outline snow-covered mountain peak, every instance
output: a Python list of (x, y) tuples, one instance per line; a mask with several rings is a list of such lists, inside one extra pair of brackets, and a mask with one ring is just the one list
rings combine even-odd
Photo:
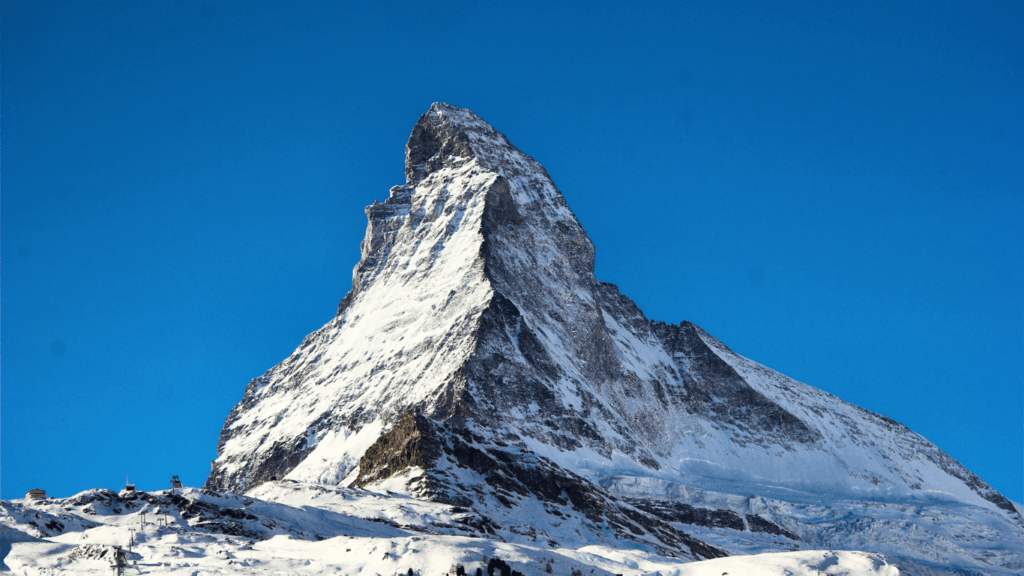
[[(650, 500), (686, 500), (688, 494), (723, 493), (723, 515), (737, 530), (759, 527), (786, 538), (797, 530), (732, 501), (728, 495), (765, 497), (803, 505), (824, 500), (885, 503), (953, 502), (997, 517), (1015, 527), (1011, 540), (1024, 542), (1020, 516), (1005, 498), (928, 441), (898, 424), (747, 360), (692, 323), (675, 325), (649, 320), (631, 300), (594, 276), (594, 246), (544, 169), (471, 111), (436, 103), (417, 122), (406, 146), (406, 184), (392, 187), (388, 199), (366, 207), (368, 223), (351, 290), (340, 303), (336, 317), (304, 340), (291, 356), (251, 382), (225, 423), (207, 487), (243, 493), (273, 479), (342, 486), (387, 484), (387, 489), (477, 510), (483, 527), (513, 522), (519, 508), (545, 511), (531, 520), (532, 539), (561, 531), (568, 513), (582, 538), (610, 538), (668, 550), (690, 538), (658, 525), (641, 510), (673, 519), (680, 509)], [(698, 542), (680, 553), (706, 556)], [(617, 502), (615, 494), (636, 499), (636, 507)]]
[[(365, 428), (385, 430), (410, 408), (437, 418), (478, 418), (495, 406), (488, 396), (486, 376), (470, 378), (490, 341), (487, 334), (515, 348), (519, 357), (542, 363), (552, 374), (558, 362), (550, 357), (551, 346), (530, 348), (532, 326), (550, 325), (553, 344), (561, 345), (557, 333), (582, 300), (592, 326), (600, 322), (593, 298), (593, 246), (543, 168), (468, 110), (438, 104), (420, 118), (407, 145), (411, 184), (393, 187), (387, 201), (366, 207), (368, 223), (350, 293), (341, 301), (336, 318), (306, 339), (291, 357), (253, 382), (227, 420), (211, 480), (214, 486), (244, 488), (300, 470), (320, 480), (339, 481), (351, 472), (365, 444), (339, 450), (335, 442), (347, 443)], [(530, 294), (543, 295), (550, 306), (526, 323), (513, 318), (537, 299)], [(322, 450), (327, 454), (310, 459), (311, 452)]]
[(422, 115), (414, 127), (407, 144), (405, 167), (408, 186), (415, 186), (432, 173), (442, 168), (452, 168), (476, 159), (483, 169), (502, 174), (507, 171), (528, 172), (541, 167), (511, 144), (506, 137), (497, 131), (471, 111), (443, 103), (434, 103), (427, 112)]
[(327, 324), (307, 337), (288, 358), (251, 382), (226, 420), (206, 488), (152, 492), (92, 490), (70, 498), (0, 502), (0, 571), (13, 540), (9, 564), (24, 573), (106, 573), (121, 557), (152, 573), (324, 573), (431, 574), (492, 569), (561, 575), (820, 574), (855, 576), (1017, 575), (1024, 571), (1024, 523), (1016, 506), (933, 444), (905, 427), (742, 357), (692, 322), (673, 325), (651, 320), (614, 286), (594, 278), (594, 247), (543, 168), (469, 110), (438, 103), (418, 120), (406, 147), (406, 182), (366, 209), (367, 227), (351, 289)]
[[(497, 132), (470, 111), (451, 106), (444, 103), (434, 103), (415, 125), (406, 147), (405, 169), (408, 186), (414, 186), (432, 173), (443, 167), (449, 167), (470, 161), (479, 154), (484, 155), (493, 147), (504, 148), (498, 141)], [(482, 146), (482, 141), (488, 144)]]

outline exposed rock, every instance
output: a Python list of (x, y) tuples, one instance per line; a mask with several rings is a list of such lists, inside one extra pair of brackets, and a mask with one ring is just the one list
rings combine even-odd
[(428, 419), (421, 414), (411, 412), (407, 412), (397, 424), (369, 447), (360, 459), (359, 474), (352, 486), (361, 487), (373, 482), (391, 477), (413, 467), (431, 469), (441, 454), (439, 442)]
[[(415, 495), (459, 506), (473, 507), (476, 502), (474, 490), (460, 485), (457, 479), (439, 470), (464, 470), (478, 473), (490, 488), (488, 496), (506, 508), (516, 508), (520, 499), (533, 499), (581, 514), (594, 526), (606, 526), (623, 539), (649, 543), (665, 553), (676, 554), (682, 553), (695, 558), (710, 558), (724, 556), (725, 552), (705, 544), (674, 528), (658, 518), (628, 504), (616, 501), (606, 490), (584, 478), (561, 468), (548, 459), (497, 445), (479, 444), (481, 439), (465, 428), (450, 429), (421, 415), (410, 412), (368, 449), (360, 462), (360, 473), (353, 485), (361, 487), (406, 473), (411, 469), (421, 469), (426, 473), (412, 481), (411, 492)], [(491, 535), (497, 526), (486, 517), (486, 505), (482, 511), (468, 508), (461, 522)], [(446, 466), (438, 465), (444, 457)]]

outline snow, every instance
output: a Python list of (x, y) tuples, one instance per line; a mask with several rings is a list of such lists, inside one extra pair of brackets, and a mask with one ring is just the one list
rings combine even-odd
[(611, 550), (600, 547), (586, 547), (567, 555), (573, 558), (602, 567), (609, 571), (626, 566), (646, 574), (657, 573), (663, 576), (719, 576), (725, 574), (733, 574), (745, 576), (820, 576), (859, 575), (896, 576), (900, 573), (897, 567), (888, 563), (883, 556), (856, 552), (822, 551), (818, 550), (730, 557), (685, 564), (679, 564), (626, 551)]
[[(24, 524), (34, 513), (89, 517), (63, 533), (39, 539), (23, 538), (13, 544), (4, 561), (15, 574), (109, 574), (114, 545), (128, 550), (129, 574), (359, 574), (383, 576), (406, 574), (410, 568), (417, 575), (446, 574), (453, 565), (462, 564), (471, 575), (478, 566), (486, 569), (486, 558), (500, 558), (524, 574), (631, 576), (658, 574), (668, 576), (739, 574), (758, 576), (894, 576), (900, 572), (880, 555), (855, 552), (804, 551), (795, 553), (746, 556), (691, 563), (638, 550), (626, 550), (593, 545), (576, 548), (552, 547), (398, 529), (378, 521), (368, 522), (338, 511), (348, 503), (348, 512), (404, 509), (413, 516), (441, 511), (437, 503), (331, 487), (279, 482), (255, 490), (278, 495), (278, 503), (250, 496), (212, 495), (193, 489), (182, 490), (184, 499), (226, 505), (240, 504), (260, 524), (274, 523), (275, 534), (260, 540), (206, 531), (201, 521), (183, 518), (172, 510), (166, 525), (156, 522), (153, 508), (116, 512), (103, 506), (75, 505), (97, 494), (94, 490), (68, 498), (29, 503), (17, 500), (4, 503), (6, 514), (0, 520), (5, 531)], [(306, 532), (317, 523), (320, 530), (333, 530), (327, 537), (310, 537)], [(147, 522), (142, 524), (141, 511), (148, 510)], [(151, 496), (167, 497), (166, 491)]]
[[(318, 441), (315, 448), (306, 459), (288, 474), (285, 479), (323, 484), (340, 484), (349, 472), (356, 468), (358, 461), (353, 455), (362, 454), (372, 443), (376, 441), (385, 428), (381, 420), (376, 420), (354, 433), (348, 433), (344, 430), (328, 430), (322, 439)], [(332, 462), (335, 466), (325, 467), (326, 462)]]

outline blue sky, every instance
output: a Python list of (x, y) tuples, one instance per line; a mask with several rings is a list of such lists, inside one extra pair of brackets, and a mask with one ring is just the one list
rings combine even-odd
[(56, 496), (121, 484), (127, 475), (143, 489), (165, 488), (172, 473), (191, 486), (205, 481), (224, 419), (248, 382), (288, 355), (305, 335), (328, 321), (348, 288), (365, 227), (363, 208), (403, 181), (403, 146), (418, 116), (437, 100), (472, 109), (546, 167), (596, 245), (598, 278), (618, 284), (652, 319), (695, 322), (747, 357), (910, 426), (1016, 502), (1024, 498), (1024, 4), (1015, 1), (976, 3), (908, 2), (839, 7), (808, 3), (589, 3), (223, 2), (63, 3), (5, 2), (2, 24), (2, 192), (0, 218), (2, 388), (0, 392), (0, 495), (11, 499), (38, 485)]

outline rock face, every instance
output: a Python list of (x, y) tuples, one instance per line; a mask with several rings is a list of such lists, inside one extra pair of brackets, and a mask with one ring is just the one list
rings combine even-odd
[[(595, 527), (697, 555), (716, 554), (666, 530), (641, 528), (674, 518), (706, 518), (705, 524), (746, 522), (743, 529), (793, 537), (795, 527), (742, 510), (697, 512), (676, 487), (687, 486), (702, 493), (755, 495), (787, 501), (928, 502), (937, 497), (994, 514), (1020, 539), (1021, 518), (1009, 501), (928, 441), (900, 425), (743, 358), (691, 322), (674, 325), (648, 320), (633, 302), (594, 276), (594, 247), (544, 169), (469, 110), (436, 103), (418, 121), (406, 146), (406, 183), (366, 209), (368, 224), (351, 290), (340, 303), (336, 317), (305, 339), (290, 357), (250, 383), (225, 423), (207, 488), (243, 493), (271, 479), (366, 486), (403, 476), (409, 491), (463, 506), (479, 501), (480, 492), (459, 478), (464, 474), (490, 486), (488, 496), (515, 507), (513, 495), (540, 503), (565, 499)], [(586, 510), (613, 497), (616, 488), (647, 505), (613, 504), (588, 517)], [(572, 501), (568, 478), (576, 478), (592, 501)]]
[(352, 486), (363, 487), (376, 481), (389, 478), (414, 467), (429, 470), (434, 468), (441, 453), (441, 447), (430, 420), (420, 414), (409, 412), (393, 427), (366, 450), (359, 462), (359, 474)]
[[(614, 544), (623, 539), (668, 554), (700, 559), (726, 556), (725, 552), (693, 538), (664, 521), (664, 516), (618, 500), (605, 489), (559, 466), (548, 459), (503, 445), (491, 444), (470, 430), (453, 423), (437, 423), (421, 415), (409, 412), (367, 449), (359, 463), (359, 474), (351, 486), (361, 488), (398, 475), (408, 480), (403, 487), (420, 497), (451, 505), (465, 512), (472, 508), (475, 512), (470, 523), (484, 534), (501, 537), (500, 533), (509, 531), (557, 546), (563, 543), (553, 538), (568, 518), (575, 516), (591, 542)], [(493, 519), (531, 510), (543, 509), (543, 514), (533, 514), (511, 527), (496, 523)]]

